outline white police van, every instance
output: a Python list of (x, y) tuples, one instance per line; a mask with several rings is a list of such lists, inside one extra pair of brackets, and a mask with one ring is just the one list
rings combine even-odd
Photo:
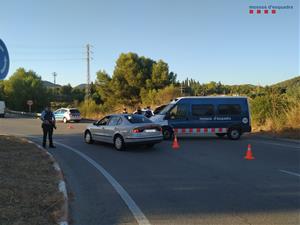
[(248, 100), (247, 97), (210, 96), (206, 97), (182, 97), (174, 100), (169, 104), (158, 114), (150, 118), (154, 122), (161, 125), (163, 130), (164, 139), (170, 139), (175, 132), (177, 136), (200, 136), (204, 134), (215, 134), (220, 137), (227, 135), (230, 139), (235, 140), (239, 139), (244, 132), (251, 132), (251, 125)]

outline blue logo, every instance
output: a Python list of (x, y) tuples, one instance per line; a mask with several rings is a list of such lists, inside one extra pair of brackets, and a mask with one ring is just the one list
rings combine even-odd
[(9, 57), (7, 49), (3, 41), (0, 38), (0, 80), (2, 80), (7, 76), (9, 69)]

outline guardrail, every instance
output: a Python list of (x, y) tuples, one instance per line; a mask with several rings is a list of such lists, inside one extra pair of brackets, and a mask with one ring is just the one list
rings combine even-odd
[(36, 118), (40, 117), (41, 115), (41, 113), (32, 113), (19, 111), (15, 111), (7, 109), (5, 111), (6, 114), (10, 114), (20, 117)]

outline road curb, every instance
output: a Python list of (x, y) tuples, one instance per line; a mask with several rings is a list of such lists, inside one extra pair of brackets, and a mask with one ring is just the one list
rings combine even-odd
[(51, 161), (52, 161), (52, 165), (53, 167), (57, 173), (59, 178), (58, 187), (59, 192), (61, 192), (62, 193), (64, 198), (64, 202), (61, 208), (62, 215), (58, 222), (59, 225), (68, 225), (68, 213), (69, 215), (68, 206), (68, 197), (66, 185), (62, 171), (58, 163), (53, 156), (53, 155), (43, 148), (43, 147), (36, 143), (32, 141), (27, 139), (28, 138), (22, 138), (28, 142), (28, 143), (33, 144), (38, 148), (44, 153), (47, 154)]

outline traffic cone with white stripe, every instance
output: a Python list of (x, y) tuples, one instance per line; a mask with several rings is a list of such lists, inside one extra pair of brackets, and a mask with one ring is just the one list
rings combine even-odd
[(251, 144), (248, 144), (247, 153), (246, 151), (246, 156), (244, 158), (247, 160), (251, 160), (255, 159), (255, 158), (252, 153), (251, 146)]
[(179, 147), (180, 147), (178, 142), (177, 139), (175, 132), (174, 134), (174, 138), (173, 142), (172, 147), (174, 150), (179, 149)]

